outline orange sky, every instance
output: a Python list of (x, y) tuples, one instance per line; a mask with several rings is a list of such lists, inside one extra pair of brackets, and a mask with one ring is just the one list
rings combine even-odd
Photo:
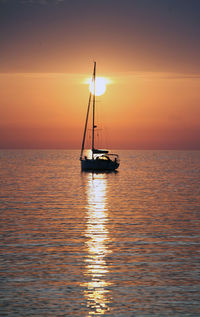
[[(200, 93), (200, 80), (196, 77), (186, 77), (178, 74), (156, 73), (126, 73), (110, 76), (112, 83), (108, 85), (105, 95), (97, 97), (97, 120), (101, 120), (101, 124), (108, 136), (106, 145), (115, 148), (149, 149), (153, 148), (164, 149), (197, 149), (199, 143)], [(0, 79), (1, 90), (0, 99), (2, 104), (0, 121), (1, 125), (0, 143), (2, 148), (80, 148), (88, 99), (88, 85), (82, 83), (88, 74), (83, 75), (47, 74), (30, 74), (1, 74)]]
[(82, 83), (92, 72), (94, 58), (97, 62), (97, 75), (110, 78), (112, 82), (103, 96), (97, 98), (97, 113), (100, 117), (106, 134), (106, 146), (120, 149), (200, 149), (200, 62), (199, 19), (200, 3), (194, 0), (189, 1), (181, 0), (150, 1), (144, 0), (108, 0), (95, 0), (51, 1), (33, 0), (29, 2), (0, 0), (0, 16), (2, 35), (0, 39), (1, 54), (0, 65), (0, 148), (50, 148), (61, 149), (80, 148), (88, 99), (88, 86)]

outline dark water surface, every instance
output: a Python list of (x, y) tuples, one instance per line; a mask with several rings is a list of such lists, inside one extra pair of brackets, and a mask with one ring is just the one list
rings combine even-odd
[(168, 151), (120, 151), (121, 165), (118, 173), (102, 174), (80, 173), (79, 151), (30, 151), (0, 150), (0, 208), (1, 212), (0, 297), (0, 316), (87, 316), (100, 315), (117, 316), (200, 316), (200, 152)]

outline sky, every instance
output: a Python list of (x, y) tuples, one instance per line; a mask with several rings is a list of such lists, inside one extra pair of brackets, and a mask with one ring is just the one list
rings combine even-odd
[(109, 78), (110, 82), (104, 95), (97, 98), (97, 121), (102, 119), (106, 133), (107, 146), (117, 149), (159, 149), (200, 150), (200, 4), (200, 0), (17, 0), (0, 0), (0, 148), (11, 149), (23, 148), (66, 149), (79, 149), (81, 144), (89, 92), (85, 80), (92, 72), (94, 59), (97, 63), (97, 75)]

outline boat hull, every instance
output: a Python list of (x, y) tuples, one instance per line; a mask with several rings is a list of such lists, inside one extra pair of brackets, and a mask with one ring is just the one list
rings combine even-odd
[(111, 160), (109, 161), (104, 160), (88, 159), (83, 159), (85, 160), (81, 160), (81, 170), (84, 171), (112, 171), (116, 170), (119, 167), (119, 163), (116, 162)]

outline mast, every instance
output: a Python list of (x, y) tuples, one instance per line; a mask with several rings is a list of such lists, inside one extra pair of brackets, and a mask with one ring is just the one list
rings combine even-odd
[(95, 86), (96, 70), (96, 60), (94, 63), (93, 79), (93, 119), (92, 134), (92, 160), (94, 157), (94, 137), (95, 121)]
[[(95, 116), (95, 86), (96, 68), (96, 62), (94, 62), (94, 67), (92, 80), (93, 84), (94, 91), (93, 92), (93, 119), (92, 136), (92, 159), (94, 156), (93, 157), (94, 142), (94, 132), (95, 126), (94, 122)], [(84, 148), (86, 135), (87, 129), (88, 120), (89, 116), (90, 106), (91, 102), (92, 92), (90, 92), (89, 98), (87, 111), (85, 124), (83, 137), (81, 150), (80, 159), (81, 161), (82, 159)]]
[(83, 151), (84, 151), (85, 139), (86, 135), (87, 127), (88, 120), (90, 107), (91, 101), (91, 91), (90, 93), (89, 98), (87, 111), (85, 125), (83, 137), (81, 150), (80, 159), (80, 160), (82, 159)]

